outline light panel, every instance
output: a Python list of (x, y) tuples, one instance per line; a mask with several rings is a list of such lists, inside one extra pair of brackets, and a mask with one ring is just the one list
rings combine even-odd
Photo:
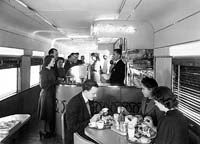
[(200, 42), (198, 41), (199, 42), (195, 42), (181, 45), (173, 46), (172, 45), (169, 49), (169, 55), (172, 56), (200, 56)]
[(24, 55), (24, 50), (20, 49), (10, 48), (4, 47), (0, 47), (0, 55), (9, 55), (20, 56)]

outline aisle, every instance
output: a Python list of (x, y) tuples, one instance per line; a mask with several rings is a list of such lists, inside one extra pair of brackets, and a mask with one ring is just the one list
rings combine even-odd
[(58, 137), (42, 140), (41, 142), (40, 140), (38, 132), (40, 130), (41, 124), (36, 118), (33, 118), (30, 122), (29, 126), (26, 132), (23, 132), (22, 136), (15, 141), (15, 144), (62, 144), (61, 139), (57, 138)]

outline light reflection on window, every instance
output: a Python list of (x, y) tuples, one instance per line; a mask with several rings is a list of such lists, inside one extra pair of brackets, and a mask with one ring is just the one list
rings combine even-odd
[(0, 69), (0, 89), (1, 87), (0, 94), (0, 99), (4, 99), (2, 98), (6, 97), (11, 94), (17, 92), (17, 68), (11, 68), (7, 69)]
[(40, 69), (40, 65), (36, 65), (38, 66), (31, 66), (30, 77), (30, 85), (31, 87), (35, 85), (39, 84), (40, 74), (39, 76)]

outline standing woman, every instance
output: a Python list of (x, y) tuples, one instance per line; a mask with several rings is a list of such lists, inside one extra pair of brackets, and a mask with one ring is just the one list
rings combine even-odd
[(98, 83), (101, 83), (100, 78), (100, 72), (101, 68), (99, 54), (97, 53), (93, 53), (92, 52), (91, 57), (93, 61), (93, 62), (91, 66), (91, 79)]
[(163, 113), (163, 112), (160, 111), (155, 105), (155, 103), (152, 97), (152, 93), (154, 89), (158, 87), (158, 85), (155, 79), (153, 78), (145, 77), (141, 80), (142, 92), (144, 96), (144, 98), (142, 100), (141, 108), (139, 113), (144, 117), (146, 116), (150, 116), (152, 118), (153, 122), (154, 125), (157, 126), (158, 120), (162, 117)]
[(44, 58), (44, 60), (42, 69), (40, 72), (40, 80), (41, 80), (40, 84), (41, 90), (38, 105), (38, 113), (39, 119), (43, 121), (44, 123), (43, 122), (44, 129), (39, 132), (40, 138), (40, 139), (52, 137), (54, 135), (55, 129), (55, 100), (56, 102), (55, 95), (56, 77), (54, 72), (52, 68), (54, 67), (55, 62), (55, 58), (52, 56), (49, 55)]

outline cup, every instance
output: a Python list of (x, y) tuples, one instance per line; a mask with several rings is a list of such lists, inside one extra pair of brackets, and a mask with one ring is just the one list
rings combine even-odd
[(97, 128), (99, 129), (103, 129), (104, 127), (104, 122), (103, 121), (99, 121), (95, 124), (97, 124)]
[(114, 115), (113, 113), (114, 121), (118, 121), (119, 117), (119, 114), (115, 113)]
[(134, 138), (135, 136), (135, 126), (134, 125), (128, 124), (127, 129), (128, 137), (130, 138)]

